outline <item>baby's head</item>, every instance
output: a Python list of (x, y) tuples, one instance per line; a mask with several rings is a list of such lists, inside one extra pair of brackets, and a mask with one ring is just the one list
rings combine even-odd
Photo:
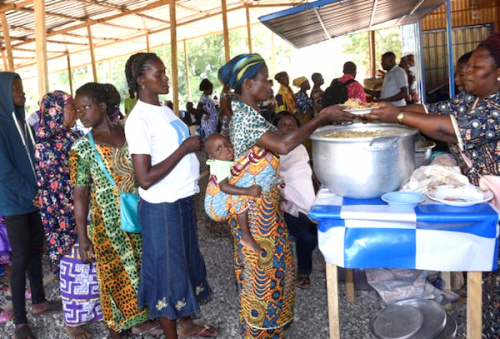
[(221, 134), (216, 133), (209, 136), (205, 141), (205, 151), (206, 149), (208, 159), (222, 160), (229, 161), (234, 161), (234, 151), (233, 146), (230, 141), (227, 137)]

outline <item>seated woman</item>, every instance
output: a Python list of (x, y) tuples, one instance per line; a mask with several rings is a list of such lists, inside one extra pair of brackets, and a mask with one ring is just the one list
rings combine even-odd
[[(451, 151), (460, 167), (461, 171), (474, 185), (478, 185), (480, 177), (486, 175), (500, 175), (500, 169), (500, 109), (500, 32), (493, 34), (477, 46), (468, 62), (464, 80), (465, 92), (459, 94), (449, 101), (425, 106), (419, 105), (399, 108), (387, 103), (381, 103), (379, 108), (373, 110), (371, 114), (365, 117), (370, 120), (378, 120), (384, 122), (395, 122), (419, 129), (424, 134), (434, 139), (448, 142)], [(483, 292), (483, 335), (487, 338), (495, 338), (500, 331), (500, 295), (497, 291), (500, 287), (500, 275), (498, 271), (484, 275)]]

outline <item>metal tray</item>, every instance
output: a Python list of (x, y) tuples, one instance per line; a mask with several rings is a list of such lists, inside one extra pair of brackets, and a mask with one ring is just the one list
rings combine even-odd
[(447, 319), (446, 311), (444, 309), (440, 304), (436, 302), (431, 300), (419, 299), (408, 299), (396, 303), (393, 305), (404, 305), (411, 306), (415, 307), (421, 311), (424, 317), (424, 321), (422, 327), (410, 339), (434, 339), (442, 332), (445, 327)]
[(446, 324), (443, 330), (442, 331), (435, 339), (453, 339), (456, 337), (458, 326), (456, 321), (448, 312), (447, 315), (447, 319)]
[(370, 331), (376, 338), (383, 339), (409, 339), (421, 329), (424, 321), (424, 315), (418, 308), (408, 305), (393, 305), (379, 311), (370, 319)]

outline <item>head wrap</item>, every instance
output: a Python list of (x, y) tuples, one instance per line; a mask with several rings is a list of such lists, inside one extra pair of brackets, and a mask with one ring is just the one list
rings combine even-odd
[(243, 81), (248, 78), (250, 79), (254, 78), (265, 63), (264, 59), (258, 54), (240, 54), (232, 59), (219, 69), (218, 75), (219, 81), (223, 84), (227, 84), (238, 92), (240, 92)]
[(300, 76), (302, 77), (299, 77), (293, 80), (293, 85), (297, 87), (299, 87), (305, 82), (309, 80), (304, 76)]

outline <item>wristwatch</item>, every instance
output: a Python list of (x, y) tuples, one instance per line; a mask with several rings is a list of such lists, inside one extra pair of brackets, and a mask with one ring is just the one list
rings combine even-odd
[(398, 124), (403, 124), (403, 121), (405, 113), (406, 112), (402, 111), (397, 115), (396, 120)]

